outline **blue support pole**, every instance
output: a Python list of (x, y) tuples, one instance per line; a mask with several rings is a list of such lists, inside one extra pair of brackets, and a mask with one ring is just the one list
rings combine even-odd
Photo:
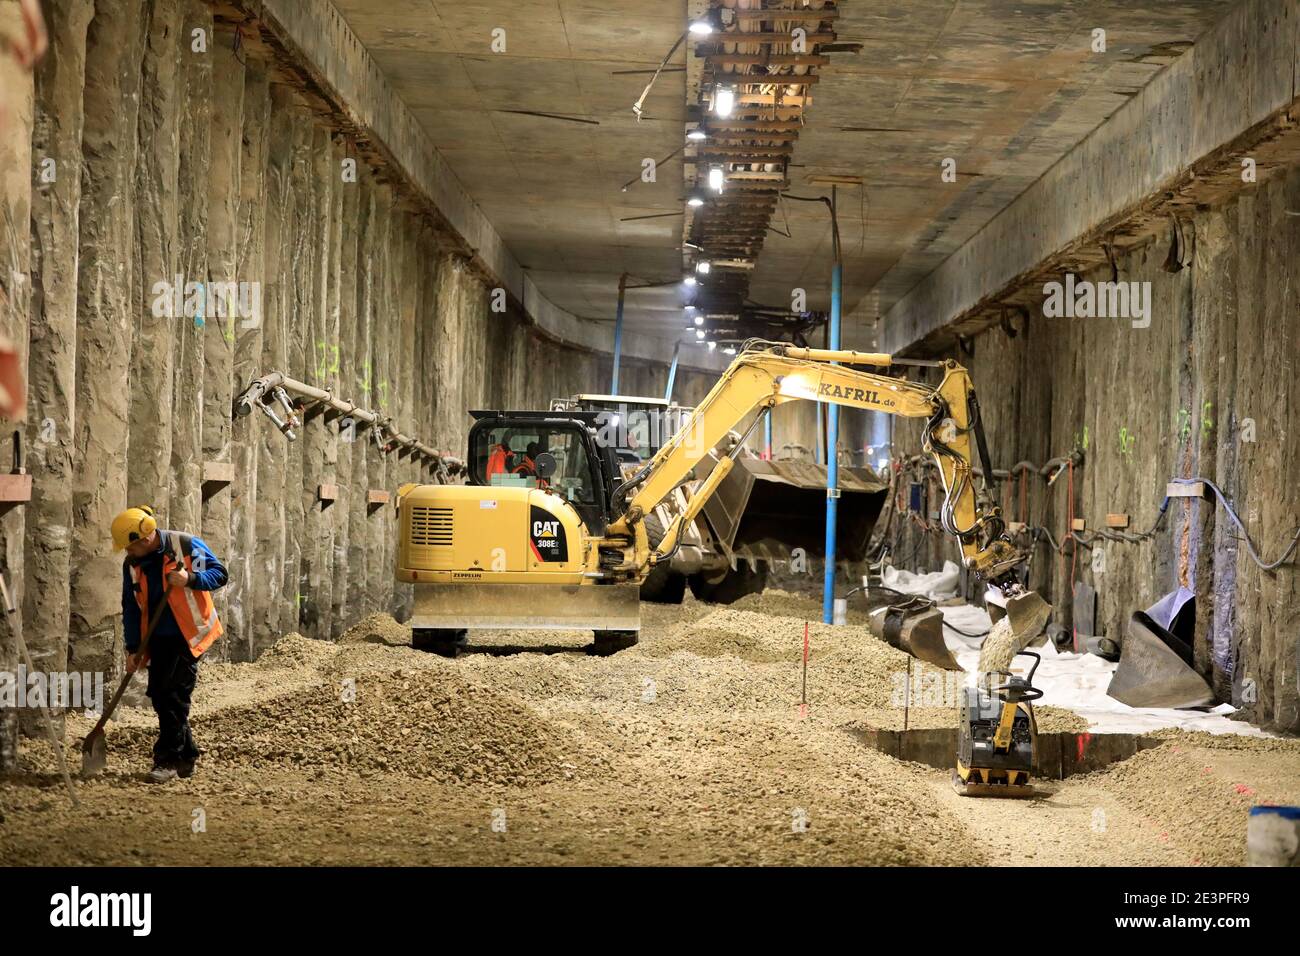
[(769, 408), (766, 413), (764, 429), (765, 433), (765, 441), (766, 457), (769, 461), (773, 459), (772, 436), (772, 414), (773, 410)]
[(619, 395), (619, 379), (624, 312), (624, 304), (626, 288), (627, 274), (625, 273), (620, 276), (619, 283), (613, 353), (613, 364), (611, 390), (610, 395)]
[(675, 379), (681, 347), (680, 338), (675, 344), (673, 355), (667, 379), (667, 383), (665, 393), (665, 401), (671, 403)]
[[(836, 528), (838, 496), (838, 457), (837, 453), (839, 418), (839, 406), (832, 402), (826, 405), (828, 418), (826, 435), (827, 489), (823, 609), (823, 623), (833, 624), (834, 585), (836, 557)], [(832, 275), (832, 295), (829, 336), (829, 348), (834, 351), (841, 348), (840, 324), (841, 314), (842, 268), (837, 256)]]

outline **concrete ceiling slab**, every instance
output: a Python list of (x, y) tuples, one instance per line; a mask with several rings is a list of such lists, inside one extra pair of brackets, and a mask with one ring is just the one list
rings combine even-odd
[[(846, 311), (863, 301), (884, 311), (1065, 155), (1227, 11), (1236, 0), (841, 0), (835, 30), (840, 41), (862, 44), (859, 54), (834, 54), (820, 75), (790, 169), (791, 190), (804, 196), (823, 193), (813, 179), (830, 175), (862, 177), (866, 188), (840, 190)], [(619, 273), (660, 281), (679, 275), (684, 183), (695, 167), (667, 157), (682, 145), (688, 97), (684, 67), (694, 47), (686, 43), (659, 78), (639, 123), (630, 110), (650, 74), (687, 25), (686, 0), (484, 0), (471, 4), (446, 0), (333, 0), (425, 128), (451, 167), (548, 298), (576, 315), (612, 321)], [(806, 287), (811, 308), (827, 307), (830, 233), (824, 208), (787, 201), (771, 221), (790, 238), (769, 231), (750, 285), (751, 300), (774, 304), (788, 302), (791, 288)], [(637, 330), (665, 333), (684, 327), (681, 288), (629, 292), (627, 320)], [(944, 157), (958, 160), (958, 182), (943, 184), (938, 173)], [(1094, 55), (1090, 46), (1094, 28), (1107, 30), (1107, 53)], [(645, 157), (659, 162), (654, 183), (638, 178)], [(506, 53), (491, 52), (492, 29), (505, 28)]]

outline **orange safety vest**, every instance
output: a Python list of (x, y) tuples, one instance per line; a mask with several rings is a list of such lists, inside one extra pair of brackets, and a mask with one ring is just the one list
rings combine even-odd
[(499, 473), (503, 474), (507, 473), (507, 458), (510, 453), (501, 445), (497, 445), (491, 452), (487, 466), (486, 475), (489, 478), (495, 474)]
[[(168, 604), (193, 656), (198, 659), (225, 631), (216, 612), (210, 592), (187, 587), (166, 587)], [(192, 554), (184, 552), (180, 535), (176, 532), (159, 529), (164, 545), (162, 575), (164, 582), (168, 574), (180, 567), (175, 556), (180, 549), (184, 569), (192, 575)], [(142, 622), (147, 622), (149, 613), (148, 578), (137, 565), (131, 564), (130, 569), (137, 602), (141, 610)]]

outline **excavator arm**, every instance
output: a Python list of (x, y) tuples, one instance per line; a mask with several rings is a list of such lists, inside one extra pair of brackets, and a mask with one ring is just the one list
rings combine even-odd
[[(694, 518), (730, 468), (743, 439), (717, 465), (655, 549), (650, 548), (639, 523), (720, 443), (751, 414), (750, 431), (766, 410), (791, 401), (817, 401), (926, 420), (922, 447), (937, 460), (943, 483), (942, 526), (959, 540), (965, 566), (990, 581), (1004, 575), (1024, 558), (1005, 536), (1001, 517), (995, 507), (982, 508), (973, 482), (972, 455), (979, 450), (985, 475), (991, 474), (974, 390), (966, 369), (952, 361), (932, 362), (896, 360), (888, 354), (803, 348), (779, 343), (752, 342), (740, 353), (680, 430), (647, 464), (614, 491), (615, 508), (626, 508), (607, 530), (607, 538), (631, 541), (637, 564), (641, 568), (672, 555), (681, 529)], [(943, 370), (942, 380), (934, 387), (851, 367), (858, 365), (886, 368), (900, 364), (934, 366)]]

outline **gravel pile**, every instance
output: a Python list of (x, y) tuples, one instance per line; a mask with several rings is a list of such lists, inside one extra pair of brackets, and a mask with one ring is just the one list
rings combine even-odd
[[(589, 632), (490, 632), (474, 635), (471, 647), (526, 649), (512, 654), (470, 653), (452, 661), (409, 648), (409, 630), (385, 615), (371, 615), (332, 644), (287, 634), (256, 663), (203, 665), (192, 720), (205, 756), (195, 777), (157, 788), (142, 783), (156, 726), (151, 710), (129, 708), (109, 726), (110, 769), (82, 787), (83, 809), (68, 809), (48, 744), (24, 740), (24, 775), (0, 782), (0, 864), (132, 863), (457, 864), (585, 863), (986, 865), (1015, 858), (1066, 864), (1240, 862), (1245, 807), (1264, 800), (1299, 801), (1300, 744), (1290, 741), (1178, 738), (1102, 773), (1060, 782), (1048, 801), (982, 808), (952, 796), (944, 773), (894, 760), (865, 746), (851, 728), (902, 728), (901, 682), (911, 659), (869, 634), (862, 618), (841, 629), (821, 625), (819, 601), (770, 591), (723, 608), (688, 601), (680, 607), (645, 606), (641, 644), (608, 658), (588, 656)], [(906, 711), (910, 727), (953, 727), (956, 706), (923, 706)], [(943, 693), (950, 675), (911, 660), (914, 694)], [(1080, 717), (1039, 706), (1041, 730), (1083, 730)], [(811, 623), (806, 710), (801, 708), (803, 621)], [(74, 748), (91, 724), (79, 715), (68, 715), (68, 740)], [(196, 807), (207, 813), (208, 830), (199, 837), (190, 830)], [(1099, 835), (1092, 826), (1095, 808), (1105, 808), (1110, 829)]]
[(384, 772), (454, 784), (529, 785), (564, 778), (567, 751), (573, 749), (565, 734), (526, 705), (443, 671), (397, 671), (389, 675), (363, 678), (348, 686), (325, 686), (281, 696), (252, 707), (235, 708), (196, 723), (196, 731), (208, 744), (212, 761), (249, 767), (343, 768), (365, 774)]
[[(1140, 821), (1157, 832), (1160, 841), (1171, 843), (1183, 851), (1185, 864), (1239, 866), (1246, 864), (1245, 829), (1249, 807), (1262, 804), (1300, 805), (1300, 741), (1247, 738), (1213, 738), (1211, 747), (1191, 746), (1169, 734), (1170, 742), (1158, 748), (1146, 750), (1091, 777)], [(1194, 740), (1204, 735), (1184, 735)], [(1232, 760), (1231, 750), (1241, 756)]]

